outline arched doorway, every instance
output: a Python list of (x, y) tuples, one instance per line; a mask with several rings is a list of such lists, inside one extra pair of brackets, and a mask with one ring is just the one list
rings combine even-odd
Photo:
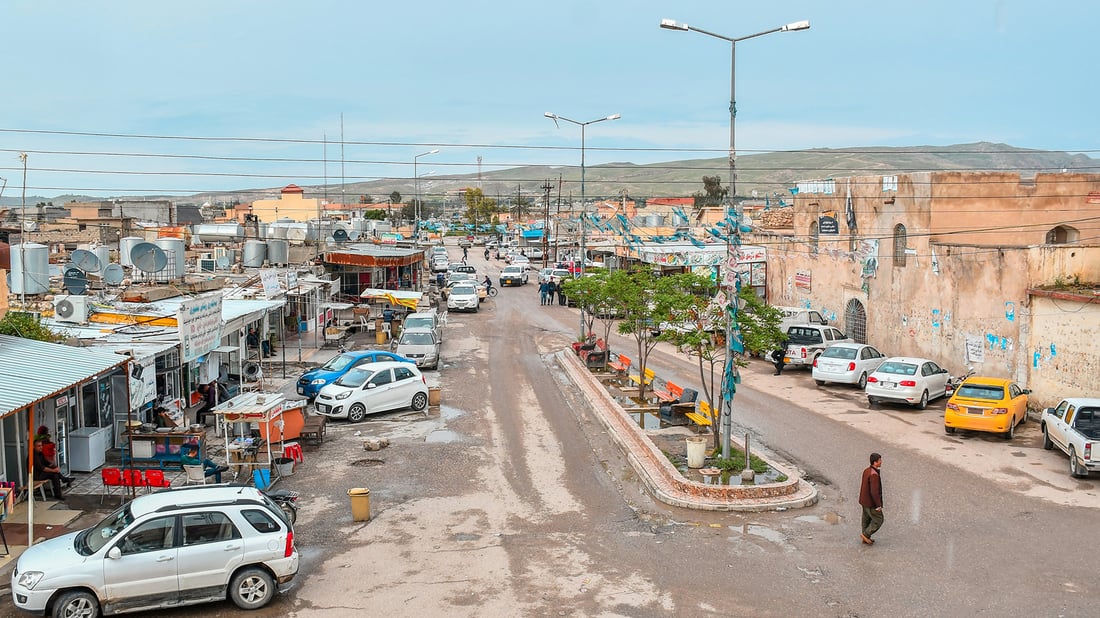
[(858, 343), (866, 343), (866, 312), (863, 303), (857, 299), (850, 299), (845, 307), (844, 320), (846, 334)]

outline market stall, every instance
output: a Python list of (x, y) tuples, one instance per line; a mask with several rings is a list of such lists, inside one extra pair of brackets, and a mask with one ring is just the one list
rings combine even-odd
[[(282, 456), (283, 442), (299, 438), (304, 422), (305, 400), (289, 400), (281, 393), (250, 392), (241, 394), (213, 408), (220, 434), (225, 435), (227, 462), (238, 479), (242, 473), (248, 475), (258, 470), (262, 476), (269, 475), (275, 462), (272, 443), (276, 444), (277, 454)], [(277, 475), (270, 482), (277, 480)]]

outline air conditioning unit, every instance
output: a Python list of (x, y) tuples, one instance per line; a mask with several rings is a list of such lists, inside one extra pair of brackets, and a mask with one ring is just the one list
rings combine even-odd
[(54, 308), (54, 318), (58, 321), (82, 324), (87, 323), (91, 308), (88, 296), (67, 295), (55, 297), (53, 302)]

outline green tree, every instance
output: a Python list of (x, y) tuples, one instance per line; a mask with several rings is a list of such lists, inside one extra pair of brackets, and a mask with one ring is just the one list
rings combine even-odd
[(697, 192), (692, 195), (694, 202), (693, 206), (697, 210), (705, 206), (713, 206), (721, 204), (728, 193), (728, 189), (722, 186), (720, 176), (708, 176), (704, 175), (702, 178), (704, 187), (702, 192)]
[(400, 193), (395, 190), (389, 196), (389, 202), (392, 204), (396, 204), (401, 203), (402, 197)]
[(59, 342), (64, 340), (65, 336), (55, 333), (41, 323), (40, 319), (28, 312), (15, 310), (9, 310), (0, 321), (0, 334), (47, 342)]
[(490, 198), (486, 198), (480, 188), (467, 188), (465, 191), (465, 199), (466, 207), (465, 218), (476, 227), (480, 221), (482, 224), (490, 222), (497, 208), (496, 200)]
[(363, 216), (364, 219), (373, 220), (383, 220), (386, 218), (386, 214), (384, 211), (375, 209), (364, 211)]

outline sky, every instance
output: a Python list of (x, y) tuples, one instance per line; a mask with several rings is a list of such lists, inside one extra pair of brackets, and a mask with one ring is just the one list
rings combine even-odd
[(0, 98), (0, 179), (5, 204), (24, 193), (22, 153), (26, 153), (26, 196), (186, 196), (192, 193), (397, 178), (476, 173), (479, 155), (485, 172), (524, 165), (580, 165), (581, 127), (543, 117), (547, 111), (582, 122), (621, 113), (621, 118), (585, 128), (586, 165), (620, 162), (644, 163), (725, 156), (729, 141), (730, 43), (704, 34), (658, 28), (662, 17), (735, 39), (806, 19), (810, 30), (769, 34), (736, 44), (737, 150), (740, 156), (765, 151), (868, 146), (937, 146), (984, 141), (1045, 150), (1100, 153), (1095, 117), (1100, 81), (1093, 77), (1100, 2), (1081, 0), (1042, 4), (1033, 0), (927, 0), (918, 4), (866, 0), (731, 2), (707, 0), (559, 0), (552, 4), (513, 0), (389, 2), (355, 0), (79, 1), (9, 0), (0, 5), (4, 94)]

